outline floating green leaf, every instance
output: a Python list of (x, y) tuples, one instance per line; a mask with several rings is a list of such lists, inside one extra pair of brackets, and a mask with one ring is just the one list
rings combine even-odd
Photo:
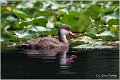
[(115, 33), (114, 33), (110, 31), (105, 31), (99, 34), (99, 35), (101, 39), (107, 40), (111, 40), (115, 38), (116, 37)]
[(34, 25), (43, 26), (45, 27), (47, 23), (48, 22), (46, 18), (37, 18), (33, 19), (30, 20), (26, 21), (25, 21), (20, 24), (22, 26)]
[(6, 19), (6, 20), (11, 21), (17, 21), (18, 19), (11, 15), (9, 15)]
[(16, 40), (17, 38), (17, 36), (13, 33), (15, 32), (2, 32), (1, 35), (2, 39), (7, 40)]
[(113, 13), (116, 7), (114, 6), (109, 6), (109, 8), (103, 8), (103, 13), (108, 14), (109, 14)]
[(82, 44), (84, 45), (79, 45), (74, 47), (74, 48), (81, 49), (107, 49), (116, 48), (114, 46), (110, 46), (100, 45), (96, 45), (86, 44)]
[(116, 14), (117, 15), (119, 15), (119, 7), (117, 7), (114, 11)]
[(84, 15), (80, 15), (79, 20), (78, 18), (78, 22), (80, 26), (84, 26), (85, 28), (91, 25), (92, 23), (89, 17)]
[(23, 19), (28, 17), (28, 15), (21, 11), (17, 9), (14, 9), (13, 12), (16, 16)]
[(100, 21), (96, 21), (94, 22), (96, 26), (101, 25), (103, 25), (107, 23), (103, 20), (98, 20)]
[(85, 42), (83, 41), (76, 41), (72, 43), (77, 45), (80, 44), (78, 45), (82, 44), (85, 44)]
[(71, 17), (78, 18), (80, 17), (80, 12), (74, 11), (69, 11), (69, 14)]
[(78, 26), (78, 24), (76, 20), (72, 17), (68, 15), (67, 15), (61, 18), (61, 20), (62, 22), (69, 25), (74, 27)]
[(115, 25), (119, 25), (119, 19), (111, 19), (106, 23), (110, 26)]
[(110, 30), (115, 32), (116, 30), (118, 33), (119, 29), (119, 25), (112, 25), (110, 28)]
[(34, 23), (36, 23), (40, 26), (46, 26), (47, 22), (48, 22), (47, 19), (43, 18), (36, 18), (38, 19), (34, 19), (33, 22)]
[(33, 4), (30, 2), (22, 2), (20, 3), (15, 7), (20, 8), (33, 8)]
[(99, 15), (102, 11), (101, 7), (100, 7), (97, 5), (93, 5), (91, 6), (86, 10), (85, 15), (91, 17), (91, 18), (96, 20), (97, 19), (99, 18)]
[(110, 31), (105, 31), (101, 33), (100, 32), (99, 36), (110, 36), (115, 37), (114, 33)]

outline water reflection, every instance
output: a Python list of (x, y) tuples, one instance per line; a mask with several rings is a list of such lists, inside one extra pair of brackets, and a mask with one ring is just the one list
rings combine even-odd
[(57, 62), (59, 66), (58, 66), (60, 69), (60, 73), (65, 74), (63, 73), (67, 74), (65, 73), (70, 73), (71, 62), (72, 64), (77, 57), (77, 54), (75, 52), (70, 54), (67, 54), (69, 50), (69, 47), (65, 47), (67, 48), (61, 48), (47, 49), (39, 49), (35, 50), (37, 49), (31, 49), (33, 50), (28, 49), (24, 50), (24, 54), (27, 54), (28, 57), (33, 58), (39, 58), (44, 59), (44, 62), (49, 62), (55, 60), (57, 60)]
[[(113, 49), (95, 50), (75, 50), (70, 48), (63, 48), (59, 49), (55, 48), (57, 49), (46, 50), (48, 49), (36, 50), (28, 50), (30, 49), (23, 50), (17, 49), (19, 50), (14, 50), (6, 51), (1, 53), (1, 61), (2, 79), (42, 79), (90, 79), (88, 78), (95, 79), (100, 78), (113, 79), (111, 78), (117, 79), (119, 74), (118, 69), (119, 71), (119, 49)], [(111, 75), (113, 74), (117, 76), (115, 77), (98, 77), (98, 75), (103, 75), (101, 74)]]

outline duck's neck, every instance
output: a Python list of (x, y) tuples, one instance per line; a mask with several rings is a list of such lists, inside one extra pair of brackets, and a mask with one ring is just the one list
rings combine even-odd
[(60, 35), (59, 38), (60, 41), (64, 43), (68, 43), (68, 40), (66, 39), (66, 35)]
[(59, 29), (58, 32), (59, 37), (59, 41), (63, 42), (64, 43), (68, 43), (68, 40), (66, 38), (66, 34), (67, 34), (64, 29)]

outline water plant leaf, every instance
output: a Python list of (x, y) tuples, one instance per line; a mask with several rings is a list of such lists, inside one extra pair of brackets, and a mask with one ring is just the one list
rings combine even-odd
[(31, 29), (34, 31), (50, 31), (50, 29), (48, 29), (45, 27), (40, 26), (36, 26)]
[(23, 19), (28, 17), (28, 15), (21, 11), (17, 9), (14, 9), (13, 12), (16, 16)]
[(76, 20), (72, 17), (68, 15), (67, 15), (61, 18), (61, 20), (62, 22), (69, 25), (74, 27), (78, 26), (78, 24)]
[(94, 22), (96, 26), (102, 25), (106, 24), (106, 21), (104, 20), (98, 20), (100, 21), (96, 21)]
[(69, 11), (69, 15), (75, 18), (79, 18), (80, 14), (80, 12), (74, 11)]
[(46, 25), (47, 28), (54, 28), (54, 24), (52, 22), (48, 21), (48, 23)]
[(96, 45), (86, 44), (82, 44), (84, 45), (79, 45), (74, 47), (74, 48), (81, 49), (110, 49), (116, 47), (114, 46), (101, 45)]
[(90, 17), (95, 20), (99, 18), (99, 13), (103, 12), (102, 11), (101, 7), (100, 7), (97, 5), (92, 5), (88, 8), (87, 9), (85, 13), (85, 15)]
[(11, 21), (17, 21), (18, 19), (11, 15), (9, 15), (6, 19), (6, 20)]
[(76, 45), (85, 44), (85, 42), (83, 41), (73, 41), (72, 43)]
[(110, 31), (105, 31), (101, 33), (100, 32), (99, 36), (110, 36), (115, 37), (114, 33)]
[(80, 15), (79, 19), (78, 20), (79, 26), (84, 26), (85, 28), (91, 25), (92, 23), (90, 17), (89, 17), (85, 15)]
[(16, 40), (17, 38), (17, 36), (13, 33), (15, 32), (2, 32), (1, 34), (1, 38), (4, 40)]
[(103, 9), (103, 13), (107, 14), (105, 15), (113, 13), (116, 7), (114, 6), (109, 6), (109, 8), (105, 8)]
[(115, 38), (116, 37), (115, 33), (114, 33), (110, 31), (105, 31), (99, 34), (99, 35), (101, 39), (107, 40), (111, 40)]
[(16, 32), (15, 33), (18, 38), (22, 38), (28, 36), (26, 35), (30, 35), (26, 32), (24, 33)]
[(115, 32), (116, 30), (118, 33), (119, 29), (119, 25), (112, 25), (110, 28), (110, 30)]
[(48, 22), (46, 18), (34, 18), (36, 19), (31, 19), (24, 21), (21, 23), (19, 24), (22, 26), (35, 25), (40, 26), (44, 26), (45, 27), (47, 23)]
[(46, 18), (37, 18), (33, 20), (33, 23), (36, 23), (40, 26), (46, 26), (47, 22), (48, 22)]
[(119, 19), (111, 19), (106, 23), (110, 26), (115, 25), (119, 25)]
[(16, 7), (17, 8), (33, 8), (33, 4), (30, 2), (23, 2), (19, 3)]
[(46, 10), (42, 11), (40, 10), (36, 10), (33, 15), (33, 17), (45, 16), (48, 17), (52, 15), (52, 11), (50, 10)]
[(117, 15), (119, 15), (119, 7), (117, 7), (114, 11), (116, 14)]

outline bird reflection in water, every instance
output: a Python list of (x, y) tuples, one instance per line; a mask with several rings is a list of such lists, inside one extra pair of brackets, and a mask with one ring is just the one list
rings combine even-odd
[(62, 74), (66, 74), (71, 72), (70, 71), (71, 63), (72, 63), (77, 59), (77, 55), (76, 52), (69, 52), (69, 47), (64, 47), (66, 48), (63, 48), (59, 49), (61, 48), (47, 49), (41, 49), (37, 50), (39, 49), (35, 50), (37, 49), (31, 49), (33, 50), (28, 49), (24, 50), (28, 57), (29, 56), (31, 58), (39, 58), (44, 59), (48, 61), (52, 61), (57, 60), (58, 62), (56, 63), (60, 65), (57, 67), (61, 70), (59, 70), (61, 75)]

